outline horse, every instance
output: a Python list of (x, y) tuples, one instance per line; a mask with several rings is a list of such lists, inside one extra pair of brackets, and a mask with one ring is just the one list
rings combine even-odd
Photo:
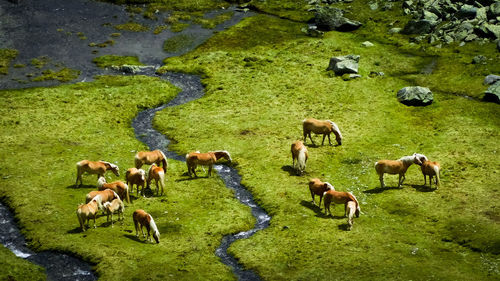
[(96, 224), (95, 221), (98, 210), (103, 208), (101, 202), (101, 200), (100, 195), (97, 195), (89, 202), (85, 204), (80, 204), (77, 209), (76, 214), (82, 231), (85, 231), (85, 224), (88, 224), (89, 221), (92, 217), (94, 221), (94, 228), (96, 228)]
[(355, 213), (356, 217), (359, 217), (360, 211), (359, 203), (358, 202), (356, 198), (352, 193), (348, 192), (341, 192), (333, 190), (329, 190), (323, 193), (324, 200), (325, 214), (326, 216), (329, 212), (329, 214), (332, 215), (330, 209), (330, 204), (334, 203), (335, 204), (344, 204), (344, 209), (345, 211), (344, 216), (346, 216), (347, 212), (347, 203), (350, 201), (354, 201), (356, 210)]
[(97, 174), (97, 178), (103, 176), (107, 170), (111, 170), (118, 178), (119, 174), (119, 169), (117, 165), (104, 161), (96, 161), (82, 160), (76, 164), (77, 168), (77, 177), (75, 185), (78, 185), (78, 181), (80, 181), (80, 186), (82, 183), (82, 174), (86, 173), (91, 174)]
[(323, 134), (322, 146), (324, 143), (325, 137), (328, 136), (329, 144), (332, 145), (330, 137), (330, 134), (333, 132), (335, 135), (338, 145), (342, 145), (342, 136), (340, 131), (337, 125), (333, 122), (329, 120), (319, 120), (312, 118), (308, 118), (303, 120), (303, 129), (304, 143), (308, 135), (313, 145), (315, 145), (311, 137), (311, 132), (314, 132), (316, 134)]
[(150, 230), (152, 230), (153, 234), (153, 238), (155, 239), (156, 243), (159, 243), (160, 238), (160, 234), (152, 216), (141, 209), (138, 209), (134, 211), (133, 215), (133, 219), (136, 231), (136, 237), (140, 236), (139, 235), (138, 230), (139, 232), (139, 225), (142, 235), (143, 233), (143, 237), (145, 237), (145, 235), (143, 231), (143, 226), (145, 226), (147, 230), (148, 233), (147, 240), (152, 242), (150, 234)]
[(188, 169), (188, 173), (190, 177), (194, 174), (196, 178), (197, 176), (195, 170), (198, 165), (207, 166), (209, 167), (208, 176), (211, 176), (212, 169), (217, 160), (224, 158), (231, 163), (232, 159), (228, 151), (220, 150), (222, 151), (216, 151), (204, 153), (200, 153), (199, 151), (193, 152), (186, 154), (186, 164)]
[(164, 188), (165, 174), (163, 168), (156, 165), (157, 164), (152, 164), (149, 169), (148, 172), (147, 181), (146, 186), (149, 187), (150, 186), (150, 182), (154, 179), (156, 184), (157, 190), (157, 194), (158, 196), (159, 188), (158, 183), (160, 183), (161, 190), (161, 194), (162, 196), (164, 192)]
[(158, 165), (161, 163), (165, 171), (167, 170), (167, 166), (168, 166), (166, 159), (167, 159), (164, 153), (160, 150), (156, 150), (152, 151), (139, 151), (135, 156), (135, 168), (139, 169), (144, 165), (142, 164), (146, 164), (150, 165), (154, 163)]
[(117, 193), (112, 190), (108, 189), (104, 189), (106, 190), (97, 191), (93, 191), (89, 192), (86, 196), (86, 203), (89, 203), (92, 199), (98, 195), (100, 195), (102, 205), (103, 204), (106, 202), (109, 202), (117, 198), (120, 198)]
[(106, 183), (106, 181), (105, 177), (99, 177), (97, 184), (98, 190), (112, 189), (110, 190), (112, 190), (118, 194), (120, 198), (126, 198), (127, 202), (130, 203), (129, 190), (129, 188), (127, 184), (126, 184), (122, 181), (117, 181), (110, 183)]
[(348, 230), (352, 230), (353, 222), (353, 218), (357, 210), (356, 205), (357, 204), (353, 201), (348, 201), (346, 205), (346, 212), (348, 217), (347, 221), (348, 225)]
[(137, 193), (139, 196), (139, 187), (141, 187), (141, 192), (144, 197), (144, 185), (146, 180), (145, 175), (145, 171), (141, 169), (133, 168), (129, 168), (126, 172), (126, 184), (130, 186), (131, 191), (133, 192), (133, 186), (136, 185), (137, 189)]
[[(308, 151), (306, 147), (304, 145), (302, 141), (298, 140), (294, 142), (293, 142), (291, 146), (292, 159), (292, 163), (293, 167), (295, 170), (297, 175), (302, 175), (304, 172), (306, 167), (306, 163), (308, 159)], [(295, 164), (295, 160), (297, 160), (297, 164)]]
[(375, 163), (375, 169), (378, 175), (379, 175), (379, 179), (381, 184), (381, 188), (385, 188), (383, 176), (385, 173), (390, 174), (399, 174), (398, 188), (400, 188), (403, 183), (405, 179), (405, 174), (408, 168), (413, 164), (421, 165), (423, 160), (428, 159), (424, 155), (415, 153), (411, 156), (405, 156), (397, 160), (380, 160)]
[(120, 214), (123, 222), (124, 216), (123, 217), (124, 209), (124, 205), (122, 201), (118, 198), (117, 198), (110, 202), (105, 202), (103, 206), (107, 214), (107, 221), (109, 221), (109, 217), (111, 216), (111, 224), (113, 228), (113, 213), (117, 211), (118, 213), (118, 220), (120, 220)]
[(309, 189), (312, 197), (312, 201), (313, 205), (317, 205), (315, 203), (315, 195), (318, 195), (320, 198), (319, 205), (317, 206), (321, 206), (321, 203), (323, 196), (324, 193), (329, 190), (335, 190), (335, 189), (331, 184), (327, 182), (323, 182), (317, 178), (314, 178), (309, 180)]
[(432, 180), (433, 176), (436, 176), (435, 180), (436, 188), (437, 189), (440, 184), (440, 165), (438, 162), (434, 161), (424, 160), (421, 165), (421, 170), (424, 177), (424, 186), (426, 183), (426, 176), (429, 176), (429, 179), (430, 187), (432, 187)]

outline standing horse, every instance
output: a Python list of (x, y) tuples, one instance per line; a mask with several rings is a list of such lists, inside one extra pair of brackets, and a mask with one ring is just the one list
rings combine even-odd
[(85, 231), (85, 224), (89, 225), (88, 224), (89, 221), (92, 217), (94, 221), (94, 228), (96, 228), (96, 224), (95, 221), (97, 213), (99, 209), (102, 209), (101, 200), (100, 195), (96, 195), (91, 201), (86, 204), (80, 204), (77, 209), (76, 214), (82, 231)]
[(136, 185), (137, 189), (137, 195), (139, 195), (139, 187), (141, 187), (141, 192), (144, 197), (145, 197), (144, 192), (144, 185), (146, 180), (145, 175), (145, 171), (141, 169), (133, 168), (129, 168), (126, 173), (126, 184), (130, 186), (132, 193), (133, 191), (133, 186)]
[(153, 234), (153, 238), (155, 239), (156, 243), (159, 243), (160, 235), (160, 234), (156, 225), (151, 215), (147, 213), (143, 210), (141, 209), (137, 209), (133, 214), (133, 219), (136, 231), (136, 237), (140, 236), (139, 235), (138, 230), (139, 232), (139, 226), (142, 234), (144, 238), (146, 236), (145, 235), (143, 231), (143, 226), (145, 226), (147, 230), (148, 234), (147, 238), (149, 242), (151, 238), (150, 235), (150, 230), (152, 230)]
[(318, 120), (313, 118), (303, 119), (303, 129), (304, 143), (308, 135), (313, 145), (315, 144), (311, 137), (311, 132), (314, 132), (316, 134), (323, 134), (322, 144), (323, 146), (326, 135), (328, 136), (329, 144), (332, 145), (330, 135), (332, 132), (335, 134), (338, 145), (342, 145), (342, 136), (340, 131), (337, 125), (333, 122), (329, 120)]
[(317, 178), (314, 178), (309, 180), (309, 189), (312, 197), (312, 201), (313, 205), (317, 205), (315, 203), (315, 195), (318, 195), (320, 198), (319, 205), (318, 205), (321, 209), (321, 203), (323, 196), (324, 193), (329, 190), (335, 190), (335, 189), (331, 184), (327, 182), (323, 182)]
[(120, 198), (126, 198), (127, 202), (130, 203), (129, 190), (129, 188), (127, 184), (126, 184), (122, 181), (117, 181), (110, 183), (106, 183), (106, 181), (105, 177), (99, 177), (97, 185), (99, 191), (100, 190), (110, 189), (112, 190), (118, 194)]
[[(298, 140), (294, 142), (293, 142), (291, 146), (292, 159), (292, 163), (293, 167), (295, 170), (297, 175), (302, 175), (304, 172), (306, 167), (306, 163), (308, 159), (308, 151), (306, 147), (304, 145), (302, 141)], [(297, 164), (295, 164), (295, 160), (297, 160)]]
[(158, 183), (160, 183), (161, 190), (161, 194), (162, 196), (164, 192), (164, 188), (165, 182), (164, 184), (165, 178), (165, 174), (163, 168), (156, 165), (157, 164), (152, 164), (149, 169), (148, 172), (146, 187), (150, 187), (150, 181), (154, 179), (156, 184), (157, 190), (157, 194), (158, 196), (159, 188)]
[(195, 171), (198, 165), (207, 166), (209, 167), (208, 176), (211, 176), (211, 171), (212, 173), (213, 166), (219, 158), (224, 158), (230, 162), (232, 161), (230, 154), (226, 151), (218, 151), (203, 153), (197, 152), (192, 152), (186, 155), (186, 164), (188, 169), (188, 173), (190, 177), (194, 174), (196, 178), (197, 176)]
[(421, 169), (422, 173), (424, 177), (424, 186), (426, 183), (426, 176), (429, 176), (429, 179), (430, 187), (432, 187), (432, 180), (433, 176), (436, 176), (435, 180), (436, 188), (437, 189), (440, 184), (440, 165), (439, 163), (434, 161), (425, 160), (422, 162)]
[(97, 178), (103, 176), (107, 170), (111, 170), (116, 176), (119, 176), (119, 170), (118, 166), (108, 162), (104, 161), (96, 161), (82, 160), (76, 164), (77, 168), (77, 177), (75, 185), (78, 185), (78, 181), (80, 181), (80, 186), (82, 183), (82, 174), (86, 173), (91, 174), (97, 174)]
[(375, 169), (378, 175), (379, 175), (379, 179), (381, 184), (381, 188), (385, 188), (383, 176), (385, 173), (390, 174), (399, 174), (398, 188), (400, 188), (403, 183), (405, 179), (405, 174), (407, 170), (412, 164), (416, 164), (421, 165), (422, 163), (422, 159), (426, 159), (425, 155), (415, 153), (411, 156), (405, 156), (397, 160), (380, 160), (375, 163)]
[(107, 214), (107, 220), (108, 222), (111, 215), (111, 224), (113, 228), (113, 214), (114, 212), (118, 212), (118, 220), (120, 220), (120, 215), (122, 219), (123, 222), (124, 216), (123, 217), (124, 209), (124, 205), (122, 201), (118, 198), (117, 198), (113, 200), (114, 201), (104, 203), (103, 207), (105, 210)]
[(359, 204), (356, 198), (352, 193), (348, 192), (341, 192), (333, 190), (329, 190), (323, 193), (324, 199), (325, 215), (330, 214), (331, 216), (330, 205), (330, 204), (334, 203), (335, 204), (344, 204), (344, 209), (345, 211), (344, 216), (346, 216), (347, 212), (347, 203), (350, 201), (354, 201), (356, 210), (355, 213), (356, 217), (359, 217), (360, 209)]
[(93, 191), (89, 192), (86, 196), (86, 203), (88, 203), (92, 200), (97, 196), (100, 196), (101, 202), (102, 204), (106, 202), (110, 202), (115, 199), (118, 198), (120, 198), (117, 193), (112, 190), (108, 189), (104, 189), (106, 190), (98, 191)]
[(150, 165), (154, 163), (158, 165), (162, 164), (163, 167), (165, 171), (167, 170), (167, 166), (168, 166), (166, 159), (167, 159), (163, 152), (160, 150), (155, 150), (153, 151), (139, 151), (135, 156), (135, 166), (138, 170), (140, 168), (144, 165), (142, 164), (146, 164)]

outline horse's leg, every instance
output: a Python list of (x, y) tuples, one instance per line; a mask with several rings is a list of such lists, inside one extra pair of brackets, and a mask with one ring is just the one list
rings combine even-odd
[[(111, 214), (111, 225), (113, 228), (113, 211)], [(108, 217), (109, 219), (109, 216)]]
[(426, 176), (427, 175), (423, 174), (424, 178), (424, 187), (426, 184)]
[(326, 135), (328, 136), (329, 144), (332, 145), (330, 137), (330, 134)]
[(381, 189), (384, 189), (385, 187), (383, 176), (383, 174), (382, 174), (380, 175), (379, 176), (379, 180), (381, 185)]
[(430, 188), (432, 188), (432, 180), (433, 176), (431, 175), (429, 175)]
[[(311, 189), (310, 191), (312, 199), (312, 202), (314, 206), (315, 204), (315, 199), (314, 196), (315, 198), (314, 193)], [(320, 203), (321, 205), (321, 200)]]
[(140, 236), (139, 235), (138, 231), (139, 229), (138, 221), (134, 218), (134, 222), (136, 233), (136, 237)]
[(319, 195), (320, 199), (318, 207), (321, 209), (321, 203), (323, 195)]
[(97, 211), (95, 214), (94, 212), (93, 220), (94, 224), (94, 228), (96, 228), (96, 221), (95, 223), (96, 219)]
[(158, 179), (154, 180), (156, 181), (155, 184), (156, 182), (157, 193), (156, 194), (158, 197), (159, 191)]
[(312, 144), (315, 145), (313, 139), (312, 141), (311, 132), (308, 132), (308, 135), (310, 139)]
[(326, 134), (323, 134), (322, 145), (324, 145), (324, 141), (326, 136)]
[(213, 165), (209, 165), (208, 175), (210, 178), (212, 171)]

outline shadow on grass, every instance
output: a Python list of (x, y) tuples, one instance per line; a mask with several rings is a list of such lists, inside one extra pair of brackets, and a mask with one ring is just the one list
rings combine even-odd
[(142, 234), (139, 234), (139, 237), (136, 236), (132, 234), (126, 234), (124, 235), (127, 239), (128, 238), (134, 241), (143, 243), (147, 243), (147, 239), (145, 238), (144, 237), (142, 241), (140, 238), (142, 238)]
[(397, 187), (398, 186), (392, 187), (387, 186), (384, 188), (378, 187), (368, 190), (363, 191), (363, 193), (375, 194), (384, 192), (385, 191), (395, 189), (395, 190), (402, 189)]
[(79, 226), (77, 227), (76, 227), (73, 229), (67, 231), (67, 234), (71, 234), (82, 233), (81, 227)]
[(411, 187), (420, 192), (433, 192), (438, 188), (432, 188), (428, 186), (424, 185), (411, 185)]
[(349, 226), (349, 224), (346, 223), (338, 225), (338, 229), (341, 230), (346, 231), (350, 231)]
[(91, 189), (96, 188), (96, 185), (94, 185), (84, 184), (80, 185), (73, 184), (68, 186), (65, 188), (78, 189)]
[(305, 171), (301, 174), (297, 174), (295, 169), (290, 165), (285, 165), (281, 167), (282, 170), (289, 173), (289, 176), (299, 176), (297, 177), (303, 176), (307, 176), (309, 172)]
[(303, 200), (299, 203), (303, 206), (308, 208), (313, 211), (318, 215), (319, 214), (324, 214), (321, 210), (320, 206), (315, 205), (310, 201)]

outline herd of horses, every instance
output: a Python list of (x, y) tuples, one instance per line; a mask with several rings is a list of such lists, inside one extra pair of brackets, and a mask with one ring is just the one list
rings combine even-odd
[[(151, 151), (141, 151), (136, 154), (134, 160), (135, 166), (127, 170), (125, 176), (126, 182), (118, 181), (107, 183), (104, 176), (107, 171), (112, 171), (118, 178), (119, 170), (117, 165), (104, 161), (95, 161), (83, 160), (77, 163), (77, 176), (75, 185), (82, 184), (82, 173), (96, 174), (98, 179), (97, 190), (86, 194), (86, 203), (78, 206), (77, 215), (82, 231), (85, 231), (85, 226), (93, 218), (95, 228), (95, 219), (100, 209), (107, 214), (107, 220), (111, 219), (111, 223), (113, 227), (113, 214), (117, 211), (119, 220), (123, 218), (124, 205), (122, 199), (130, 203), (130, 193), (136, 185), (137, 195), (141, 194), (144, 198), (145, 186), (149, 189), (151, 181), (155, 180), (157, 196), (161, 188), (161, 196), (164, 192), (165, 176), (168, 165), (166, 156), (160, 149)], [(327, 136), (331, 146), (330, 133), (334, 134), (338, 145), (342, 145), (342, 135), (337, 125), (329, 120), (318, 120), (313, 118), (303, 119), (303, 140), (294, 141), (291, 146), (292, 166), (298, 175), (304, 175), (309, 154), (305, 143), (308, 137), (313, 145), (315, 145), (310, 133), (318, 135), (323, 135), (322, 146)], [(344, 214), (347, 218), (348, 230), (352, 229), (354, 217), (360, 217), (360, 204), (351, 192), (336, 191), (332, 184), (313, 177), (309, 182), (309, 188), (312, 198), (312, 203), (316, 206), (315, 199), (316, 195), (320, 197), (319, 204), (320, 209), (323, 200), (325, 215), (331, 214), (330, 208), (331, 204), (344, 204)], [(405, 156), (397, 160), (380, 160), (375, 163), (375, 169), (379, 177), (381, 188), (385, 188), (384, 174), (399, 174), (398, 189), (405, 179), (405, 173), (412, 164), (420, 165), (424, 178), (424, 186), (428, 175), (431, 188), (433, 176), (435, 178), (435, 185), (439, 186), (440, 163), (429, 161), (425, 155), (416, 153), (410, 156)], [(204, 153), (197, 151), (189, 153), (185, 157), (189, 177), (197, 177), (196, 170), (198, 166), (208, 166), (208, 177), (212, 174), (213, 166), (220, 158), (232, 162), (230, 154), (224, 150)], [(152, 238), (159, 244), (160, 234), (152, 216), (143, 210), (139, 209), (132, 214), (137, 238), (139, 234), (139, 228), (144, 238), (143, 226), (147, 231), (147, 240), (152, 241), (150, 233), (152, 232)], [(147, 173), (141, 168), (145, 164), (150, 166)]]

